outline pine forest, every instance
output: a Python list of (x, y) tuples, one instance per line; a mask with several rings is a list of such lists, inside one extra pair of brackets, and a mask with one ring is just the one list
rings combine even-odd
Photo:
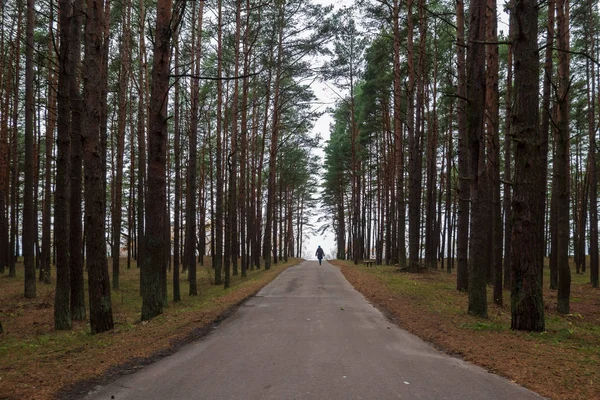
[[(359, 270), (367, 262), (405, 276), (443, 276), (464, 300), (459, 311), (487, 324), (500, 309), (509, 314), (509, 331), (547, 332), (549, 320), (582, 314), (574, 307), (583, 293), (594, 301), (595, 340), (600, 325), (598, 193), (600, 106), (600, 9), (598, 1), (542, 0), (357, 0), (353, 1), (245, 0), (5, 0), (0, 7), (0, 356), (11, 331), (41, 329), (45, 334), (82, 329), (91, 337), (127, 329), (123, 309), (135, 314), (134, 324), (149, 323), (180, 303), (202, 302), (240, 290), (255, 294), (254, 280), (274, 279), (279, 269), (313, 256), (311, 237), (329, 234), (333, 238), (327, 256)], [(17, 313), (31, 313), (46, 316), (22, 326), (13, 321)]]

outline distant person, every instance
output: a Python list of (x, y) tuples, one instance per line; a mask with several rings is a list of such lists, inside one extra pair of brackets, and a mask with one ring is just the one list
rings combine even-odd
[(319, 261), (319, 265), (321, 265), (322, 260), (324, 256), (324, 252), (320, 245), (318, 247), (315, 255), (316, 255)]

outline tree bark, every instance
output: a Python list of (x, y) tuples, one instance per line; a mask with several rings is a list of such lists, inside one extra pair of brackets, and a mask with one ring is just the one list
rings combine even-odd
[[(396, 174), (396, 185), (397, 235), (397, 242), (398, 264), (402, 267), (406, 267), (406, 213), (404, 183), (404, 151), (402, 125), (402, 108), (401, 91), (402, 79), (400, 57), (400, 43), (401, 39), (399, 22), (400, 16), (400, 5), (398, 0), (394, 0), (392, 10), (394, 42), (394, 90), (394, 124), (395, 152)], [(343, 200), (340, 198), (340, 203), (343, 208)]]
[(459, 179), (457, 191), (458, 198), (457, 237), (456, 235), (457, 247), (457, 291), (468, 291), (468, 251), (469, 229), (470, 199), (469, 168), (470, 163), (469, 148), (469, 133), (467, 127), (466, 76), (466, 70), (464, 32), (464, 0), (456, 0), (457, 24), (457, 57), (458, 79), (457, 86), (458, 98), (457, 116), (459, 136), (458, 153), (458, 161)]
[[(488, 181), (491, 192), (489, 194), (491, 202), (491, 222), (490, 227), (492, 234), (492, 239), (490, 243), (490, 264), (494, 281), (494, 304), (503, 305), (502, 246), (502, 214), (500, 192), (500, 153), (499, 130), (499, 92), (498, 87), (499, 65), (498, 44), (489, 44), (487, 49), (486, 93), (487, 139), (489, 152), (488, 161)], [(487, 11), (487, 24), (486, 41), (494, 43), (498, 41), (497, 30), (497, 0), (488, 0)]]
[[(56, 125), (56, 114), (50, 111), (47, 115), (45, 146), (45, 168), (44, 189), (42, 217), (42, 243), (40, 269), (40, 280), (47, 284), (50, 284), (51, 270), (51, 218), (52, 196), (52, 165), (53, 151), (54, 133)], [(56, 93), (57, 87), (57, 77), (53, 68), (48, 68), (48, 108), (52, 110), (56, 109), (57, 103)], [(49, 62), (56, 62), (55, 57), (55, 52), (52, 46), (52, 41), (49, 34), (48, 47), (48, 56)], [(0, 216), (0, 227), (2, 224), (2, 220), (4, 216), (4, 207), (0, 206), (0, 211), (3, 215)], [(0, 270), (3, 270), (3, 263), (2, 251), (0, 251)], [(4, 199), (2, 192), (2, 184), (0, 181), (0, 204)], [(55, 19), (53, 9), (51, 12), (51, 20)], [(49, 29), (50, 32), (53, 27), (51, 21)], [(0, 228), (0, 238), (2, 238), (2, 228)], [(0, 157), (3, 156), (1, 149), (0, 151)]]
[(34, 229), (34, 219), (35, 217), (33, 193), (34, 187), (33, 177), (34, 169), (34, 114), (35, 110), (34, 97), (34, 73), (33, 68), (34, 60), (33, 56), (34, 48), (34, 33), (35, 17), (34, 0), (27, 0), (26, 46), (25, 95), (25, 137), (24, 141), (25, 147), (24, 174), (23, 211), (23, 254), (25, 274), (24, 287), (24, 298), (36, 298), (36, 282), (34, 246), (35, 234)]
[[(512, 226), (512, 210), (511, 206), (512, 198), (512, 189), (510, 183), (512, 178), (511, 169), (512, 139), (510, 134), (512, 115), (513, 77), (513, 48), (509, 45), (507, 57), (507, 70), (505, 104), (504, 145), (504, 220), (504, 268), (503, 285), (505, 289), (510, 289), (511, 275), (511, 266), (512, 248), (511, 244)], [(514, 17), (509, 24), (509, 38), (513, 38), (514, 24)]]
[[(597, 158), (596, 160), (597, 147), (595, 125), (596, 77), (594, 65), (590, 65), (590, 61), (586, 60), (590, 73), (590, 79), (587, 81), (589, 86), (591, 82), (591, 90), (588, 90), (588, 118), (589, 140), (590, 150), (588, 154), (589, 182), (589, 200), (590, 208), (589, 212), (590, 224), (590, 281), (593, 288), (599, 288), (598, 233), (598, 216), (597, 195), (598, 191), (597, 172)], [(594, 9), (595, 5), (592, 0), (588, 0), (589, 34), (589, 40), (590, 50), (591, 54), (595, 54), (595, 34)]]
[(83, 65), (83, 97), (84, 103), (83, 112), (84, 152), (85, 206), (86, 257), (88, 273), (88, 283), (90, 310), (90, 324), (92, 333), (100, 333), (112, 329), (114, 325), (112, 315), (111, 294), (106, 255), (104, 213), (106, 198), (104, 188), (105, 175), (103, 175), (103, 164), (101, 146), (101, 115), (102, 91), (104, 86), (103, 73), (98, 73), (98, 66), (103, 64), (103, 57), (107, 56), (103, 51), (104, 25), (104, 2), (100, 0), (87, 0), (85, 42), (85, 57)]
[(139, 85), (138, 100), (137, 132), (138, 140), (138, 177), (137, 234), (138, 249), (137, 254), (137, 266), (140, 270), (140, 292), (143, 297), (145, 286), (145, 269), (142, 267), (145, 260), (145, 208), (146, 186), (146, 113), (147, 102), (146, 99), (148, 86), (145, 38), (145, 23), (146, 15), (144, 5), (144, 1), (140, 0), (139, 3), (139, 56), (138, 67), (139, 65), (138, 78)]
[[(184, 262), (188, 271), (189, 289), (189, 296), (197, 296), (196, 261), (195, 253), (197, 240), (196, 235), (197, 229), (196, 225), (197, 161), (197, 135), (198, 129), (199, 107), (198, 97), (199, 93), (199, 82), (198, 78), (192, 78), (191, 85), (191, 102), (190, 111), (191, 115), (190, 122), (189, 145), (187, 179), (186, 190), (187, 188), (186, 205), (186, 241)], [(197, 31), (192, 31), (192, 67), (197, 77), (200, 71), (201, 51), (202, 22), (204, 2), (200, 2), (200, 7), (197, 17)], [(196, 17), (194, 3), (192, 15), (193, 13), (194, 22)]]
[(217, 76), (219, 79), (217, 82), (217, 105), (216, 150), (216, 188), (215, 211), (214, 221), (215, 229), (213, 239), (215, 242), (215, 252), (213, 255), (213, 265), (215, 276), (215, 285), (222, 284), (223, 245), (223, 186), (222, 155), (222, 143), (223, 131), (222, 127), (223, 109), (223, 89), (221, 80), (223, 67), (222, 38), (222, 0), (218, 0), (218, 5), (217, 64)]
[[(232, 108), (231, 112), (232, 118), (231, 147), (230, 151), (231, 157), (231, 164), (229, 180), (229, 210), (230, 238), (229, 236), (232, 262), (232, 269), (234, 277), (238, 275), (238, 220), (237, 216), (238, 202), (237, 185), (238, 149), (237, 144), (239, 135), (238, 130), (239, 79), (234, 80), (234, 91), (232, 101)], [(236, 3), (236, 29), (234, 41), (234, 75), (236, 78), (239, 74), (239, 67), (240, 51), (239, 47), (241, 27), (241, 0)]]
[(485, 225), (486, 217), (484, 204), (485, 200), (486, 186), (484, 126), (484, 110), (486, 86), (485, 69), (485, 47), (484, 43), (486, 28), (486, 0), (471, 0), (469, 12), (469, 43), (467, 51), (467, 94), (468, 104), (467, 123), (470, 149), (470, 181), (472, 214), (471, 223), (469, 275), (469, 282), (468, 286), (469, 300), (468, 310), (470, 314), (487, 318), (487, 312), (486, 269), (489, 262), (486, 252), (486, 241)]
[(144, 237), (145, 253), (143, 263), (146, 287), (143, 291), (142, 306), (142, 320), (148, 320), (162, 313), (164, 304), (163, 295), (166, 271), (165, 256), (166, 246), (164, 234), (167, 224), (165, 220), (166, 214), (166, 170), (167, 124), (167, 106), (169, 87), (169, 75), (172, 25), (172, 0), (159, 0), (157, 6), (157, 13), (149, 110), (148, 161), (148, 170), (146, 200), (146, 231)]
[(283, 39), (284, 17), (284, 5), (280, 5), (278, 21), (278, 45), (275, 78), (273, 116), (269, 157), (269, 176), (267, 192), (266, 225), (265, 223), (265, 250), (264, 254), (265, 260), (265, 269), (269, 270), (271, 266), (272, 240), (271, 232), (273, 227), (273, 218), (275, 214), (275, 200), (277, 164), (277, 150), (279, 138), (280, 98), (281, 66), (283, 55)]
[(570, 196), (569, 181), (569, 95), (570, 86), (569, 52), (569, 0), (557, 0), (557, 6), (558, 12), (557, 16), (558, 66), (559, 77), (557, 107), (558, 105), (558, 127), (555, 138), (556, 146), (556, 151), (554, 159), (554, 175), (555, 181), (554, 190), (556, 191), (557, 233), (558, 293), (557, 302), (557, 310), (561, 313), (568, 314), (570, 310), (570, 294), (571, 276), (569, 264), (569, 200)]
[(128, 19), (130, 4), (128, 0), (125, 0), (124, 6), (122, 26), (123, 31), (121, 40), (120, 57), (121, 61), (119, 81), (118, 110), (117, 134), (116, 165), (112, 214), (113, 241), (111, 251), (112, 255), (113, 289), (119, 290), (120, 263), (121, 234), (122, 218), (122, 196), (125, 138), (126, 119), (128, 110), (127, 106), (128, 102), (126, 96), (128, 92), (130, 69), (131, 62), (130, 57), (131, 37), (129, 19)]
[[(181, 114), (180, 99), (181, 84), (180, 80), (176, 79), (174, 87), (174, 150), (175, 176), (174, 199), (174, 225), (173, 230), (174, 234), (173, 247), (173, 301), (177, 302), (181, 301), (180, 284), (180, 239), (180, 221), (181, 185), (181, 146), (180, 142), (181, 130), (180, 124)], [(174, 56), (175, 70), (175, 74), (179, 75), (180, 71), (179, 60), (179, 44), (181, 31), (179, 29), (175, 35), (174, 42), (175, 58)]]
[[(82, 199), (83, 186), (82, 179), (83, 168), (82, 161), (83, 152), (82, 113), (83, 107), (80, 88), (80, 79), (77, 74), (71, 74), (69, 84), (71, 116), (71, 151), (70, 160), (71, 164), (70, 173), (70, 193), (68, 198), (70, 211), (69, 222), (69, 247), (70, 257), (69, 261), (70, 269), (70, 288), (71, 292), (70, 299), (71, 316), (73, 320), (82, 321), (86, 319), (85, 293), (83, 267), (84, 261), (83, 252)], [(73, 7), (73, 12), (70, 37), (73, 51), (72, 55), (74, 72), (79, 69), (81, 62), (81, 51), (82, 29), (84, 17), (84, 0), (75, 0)]]
[[(420, 132), (420, 126), (415, 123), (415, 79), (414, 54), (414, 28), (412, 8), (414, 0), (407, 0), (407, 39), (408, 63), (407, 112), (407, 118), (409, 157), (409, 202), (408, 206), (409, 210), (409, 269), (413, 272), (417, 272), (419, 259), (419, 213), (420, 209), (419, 198), (420, 186), (419, 172), (421, 168), (417, 161), (418, 157), (419, 139), (417, 132)], [(417, 109), (417, 113), (421, 110)]]
[(515, 64), (514, 75), (515, 87), (520, 89), (514, 91), (514, 109), (512, 115), (511, 131), (515, 145), (515, 163), (513, 209), (512, 249), (511, 256), (512, 275), (511, 288), (511, 328), (517, 330), (544, 331), (544, 312), (541, 275), (543, 265), (539, 256), (542, 243), (538, 225), (541, 220), (539, 216), (544, 212), (539, 198), (545, 195), (542, 167), (543, 158), (540, 150), (542, 134), (539, 130), (539, 57), (537, 51), (537, 37), (538, 9), (536, 0), (524, 0), (516, 2), (510, 17), (516, 19), (513, 47)]
[[(16, 261), (18, 253), (18, 244), (17, 235), (18, 230), (19, 176), (20, 154), (18, 151), (18, 128), (19, 106), (19, 85), (14, 84), (12, 88), (13, 92), (12, 119), (11, 157), (12, 163), (11, 174), (11, 210), (9, 255), (9, 277), (16, 277)], [(20, 62), (22, 35), (23, 0), (19, 0), (18, 7), (16, 42), (12, 59), (15, 66), (14, 76), (19, 76), (20, 72)]]
[[(4, 274), (6, 268), (9, 264), (10, 251), (9, 249), (10, 241), (9, 236), (8, 209), (9, 201), (8, 197), (9, 189), (9, 141), (8, 143), (9, 131), (8, 125), (11, 85), (11, 80), (5, 77), (5, 72), (10, 78), (10, 73), (4, 65), (0, 63), (0, 91), (3, 95), (0, 101), (0, 206), (0, 274)], [(6, 47), (4, 38), (6, 29), (3, 24), (0, 28), (0, 54), (5, 54)], [(1, 11), (0, 17), (4, 18), (4, 10)], [(12, 62), (11, 56), (8, 62)]]
[[(543, 89), (542, 112), (541, 133), (544, 146), (542, 149), (547, 160), (548, 148), (548, 140), (550, 133), (551, 97), (551, 91), (553, 71), (553, 53), (555, 30), (555, 24), (556, 4), (555, 0), (549, 0), (548, 5), (547, 27), (546, 50), (545, 54), (544, 75)], [(556, 254), (552, 254), (550, 262), (551, 282), (550, 287), (555, 289), (557, 284), (557, 277), (555, 265)], [(547, 167), (545, 167), (544, 181), (544, 185), (547, 189)], [(551, 208), (554, 212), (555, 205), (551, 203)], [(542, 247), (542, 261), (544, 257), (544, 251)], [(553, 235), (553, 241), (557, 238)]]
[(57, 137), (57, 164), (55, 214), (55, 239), (57, 250), (57, 274), (54, 310), (54, 325), (57, 330), (71, 329), (71, 319), (70, 298), (71, 294), (70, 251), (70, 221), (69, 217), (71, 146), (71, 124), (70, 89), (71, 77), (74, 72), (74, 49), (71, 42), (72, 26), (75, 22), (73, 11), (70, 1), (66, 0), (61, 0), (59, 4), (60, 36), (60, 43), (58, 63), (59, 68), (58, 75), (57, 122), (58, 126)]

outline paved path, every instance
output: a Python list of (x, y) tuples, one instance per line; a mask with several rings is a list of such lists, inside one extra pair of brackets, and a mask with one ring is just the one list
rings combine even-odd
[(290, 268), (246, 303), (231, 317), (220, 325), (205, 339), (187, 346), (177, 353), (91, 393), (86, 399), (137, 399), (141, 400), (162, 399), (275, 399), (279, 400), (296, 399), (388, 399), (527, 400), (541, 397), (482, 369), (441, 353), (419, 339), (392, 324), (346, 281), (338, 269), (325, 262), (320, 266), (314, 261)]

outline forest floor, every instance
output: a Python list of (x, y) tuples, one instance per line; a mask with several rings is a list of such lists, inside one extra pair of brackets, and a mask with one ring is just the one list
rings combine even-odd
[(571, 315), (561, 315), (556, 312), (556, 291), (547, 290), (548, 272), (546, 267), (544, 298), (546, 330), (540, 334), (510, 330), (510, 292), (505, 290), (503, 308), (492, 303), (492, 288), (488, 288), (488, 319), (478, 318), (467, 314), (468, 296), (456, 290), (456, 275), (434, 270), (418, 274), (399, 272), (395, 266), (379, 266), (368, 268), (361, 264), (356, 266), (350, 261), (330, 260), (332, 264), (338, 266), (351, 284), (402, 328), (431, 343), (439, 349), (485, 368), (490, 372), (498, 374), (551, 399), (579, 400), (600, 399), (600, 290), (591, 288), (588, 275), (572, 275), (571, 300)]
[[(96, 382), (102, 382), (112, 377), (132, 372), (171, 353), (183, 345), (201, 337), (246, 299), (256, 293), (288, 267), (298, 263), (298, 258), (273, 266), (268, 272), (263, 269), (249, 271), (246, 278), (232, 277), (231, 287), (227, 290), (213, 285), (212, 268), (198, 267), (198, 296), (188, 296), (187, 274), (180, 275), (182, 302), (172, 303), (172, 273), (168, 276), (169, 304), (161, 315), (147, 322), (140, 322), (141, 298), (139, 294), (139, 272), (134, 262), (131, 269), (126, 269), (126, 259), (121, 259), (120, 290), (112, 290), (113, 317), (115, 322), (115, 330), (95, 335), (90, 334), (89, 321), (75, 322), (71, 331), (55, 332), (53, 323), (54, 284), (48, 285), (38, 282), (36, 298), (31, 300), (23, 298), (23, 274), (22, 263), (18, 265), (16, 279), (0, 274), (0, 318), (4, 331), (0, 336), (0, 399), (47, 399), (70, 397), (79, 390), (84, 392)], [(205, 266), (211, 266), (210, 258), (205, 258)]]

